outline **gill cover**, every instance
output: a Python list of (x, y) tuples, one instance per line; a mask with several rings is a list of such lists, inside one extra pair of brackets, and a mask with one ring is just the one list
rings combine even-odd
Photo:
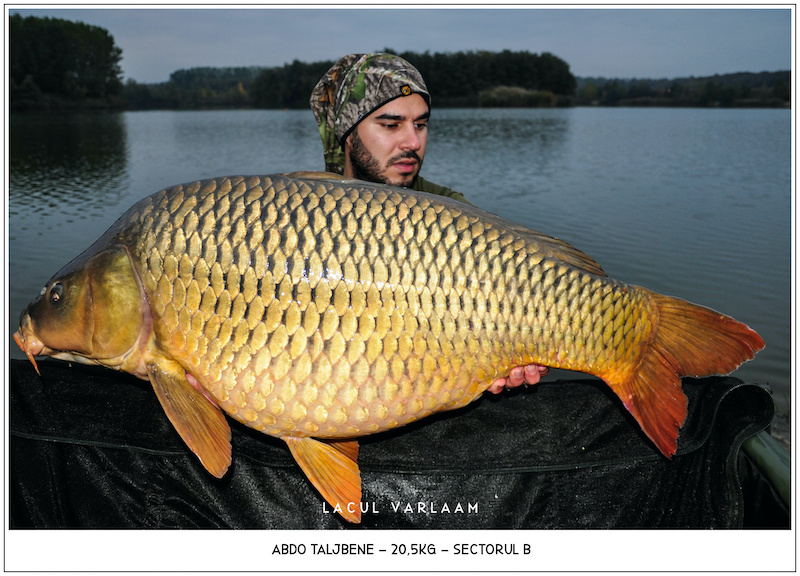
[(101, 360), (114, 358), (124, 354), (135, 344), (139, 336), (142, 320), (139, 286), (134, 268), (127, 251), (122, 247), (115, 247), (95, 253), (81, 255), (56, 274), (47, 284), (40, 295), (23, 314), (30, 317), (30, 329), (51, 354), (58, 351), (69, 352), (88, 358)]

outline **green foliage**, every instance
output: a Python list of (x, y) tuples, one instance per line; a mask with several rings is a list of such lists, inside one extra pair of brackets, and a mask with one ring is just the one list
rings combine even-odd
[[(789, 71), (755, 74), (743, 73), (705, 78), (611, 80), (603, 78), (574, 78), (566, 63), (549, 53), (537, 54), (506, 51), (501, 52), (413, 53), (404, 51), (399, 54), (417, 67), (424, 76), (436, 107), (525, 106), (599, 105), (610, 106), (787, 106), (790, 98), (790, 75)], [(306, 109), (312, 88), (335, 61), (304, 63), (296, 60), (281, 67), (261, 68), (196, 68), (174, 72), (167, 83), (144, 85), (129, 81), (125, 88), (125, 98), (133, 108), (241, 107), (248, 106), (276, 109)], [(389, 48), (383, 52), (398, 53)]]
[(595, 78), (580, 78), (575, 101), (580, 105), (630, 106), (732, 107), (789, 107), (790, 96), (790, 71), (777, 72), (740, 73), (701, 78), (657, 79), (632, 79), (628, 80)]
[[(308, 63), (295, 60), (280, 67), (262, 68), (196, 68), (174, 72), (167, 83), (144, 86), (130, 81), (125, 88), (125, 97), (132, 108), (175, 108), (217, 106), (252, 106), (271, 109), (306, 109), (314, 86), (335, 61), (331, 60)], [(574, 92), (576, 81), (565, 61), (547, 53), (540, 55), (506, 50), (502, 52), (415, 53), (407, 52), (398, 54), (418, 68), (425, 79), (436, 107), (480, 105), (479, 93), (500, 86), (513, 86), (528, 92), (527, 105), (551, 105), (554, 97), (560, 103)], [(398, 53), (385, 48), (384, 52)], [(496, 99), (491, 105), (500, 105)]]
[(772, 91), (773, 96), (779, 100), (788, 102), (791, 98), (791, 86), (789, 81), (779, 80), (774, 83)]
[(168, 82), (156, 84), (141, 84), (129, 79), (125, 86), (123, 95), (131, 109), (170, 109), (230, 107), (243, 108), (251, 106), (251, 96), (253, 84), (264, 69), (259, 67), (236, 67), (228, 68), (199, 67), (188, 69), (182, 69), (172, 73)]
[(134, 80), (129, 79), (124, 86), (123, 97), (129, 108), (142, 110), (151, 109), (172, 109), (184, 107), (184, 101), (177, 88), (173, 83), (149, 84), (142, 84), (138, 83)]
[[(564, 96), (574, 93), (576, 81), (566, 62), (548, 53), (538, 55), (525, 52), (514, 52), (506, 50), (498, 53), (488, 52), (425, 53), (399, 52), (386, 48), (382, 51), (397, 54), (412, 63), (423, 76), (436, 106), (476, 106), (480, 104), (479, 93), (500, 86), (513, 86), (530, 91), (542, 91)], [(296, 60), (282, 67), (265, 69), (254, 83), (252, 91), (252, 100), (255, 106), (263, 108), (306, 108), (311, 91), (322, 76), (333, 64), (333, 60), (307, 64)]]
[(545, 91), (560, 96), (572, 96), (577, 83), (566, 62), (549, 53), (535, 54), (526, 51), (516, 52), (505, 50), (500, 52), (489, 51), (424, 54), (405, 52), (398, 54), (416, 66), (424, 78), (436, 106), (480, 106), (479, 93), (500, 86), (512, 86), (531, 91)]
[(618, 104), (620, 100), (626, 96), (627, 92), (624, 86), (621, 85), (619, 81), (614, 80), (602, 88), (601, 103), (608, 106), (614, 106)]
[(9, 17), (9, 65), (12, 108), (75, 105), (90, 102), (95, 105), (108, 105), (115, 102), (122, 90), (120, 61), (122, 52), (115, 44), (113, 38), (105, 29), (83, 23), (51, 18), (25, 17), (16, 14)]
[(557, 103), (557, 97), (550, 91), (528, 90), (517, 87), (500, 86), (480, 92), (478, 96), (480, 107), (554, 107)]
[(240, 84), (250, 86), (263, 69), (259, 67), (235, 67), (231, 68), (198, 67), (194, 68), (177, 70), (170, 75), (170, 81), (175, 83), (178, 88), (183, 89), (203, 88), (221, 92), (225, 91)]
[(248, 95), (250, 88), (262, 69), (257, 67), (215, 68), (203, 67), (184, 70), (179, 70), (171, 74), (170, 80), (182, 95), (185, 105), (189, 107), (201, 107), (230, 106), (241, 107), (249, 105), (250, 100)]
[(311, 92), (316, 84), (329, 68), (333, 65), (334, 61), (326, 61), (311, 63), (305, 63), (295, 60), (291, 64), (287, 64), (282, 67), (268, 68), (263, 70), (253, 83), (251, 98), (254, 105), (259, 108), (282, 109), (297, 109), (308, 108)]

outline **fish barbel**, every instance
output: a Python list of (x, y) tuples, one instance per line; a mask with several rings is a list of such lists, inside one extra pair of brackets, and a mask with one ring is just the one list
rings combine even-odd
[(230, 430), (225, 415), (286, 442), (297, 463), (324, 498), (350, 522), (360, 522), (361, 481), (357, 463), (358, 437), (398, 427), (438, 412), (466, 406), (513, 367), (533, 363), (593, 374), (608, 383), (662, 454), (673, 456), (688, 407), (680, 377), (729, 373), (765, 346), (756, 332), (733, 319), (706, 308), (608, 278), (596, 262), (567, 243), (521, 227), (467, 204), (436, 196), (317, 173), (220, 178), (167, 188), (136, 203), (95, 243), (55, 275), (22, 314), (15, 340), (31, 361), (38, 355), (108, 366), (149, 380), (170, 422), (212, 475), (223, 477), (231, 462)]

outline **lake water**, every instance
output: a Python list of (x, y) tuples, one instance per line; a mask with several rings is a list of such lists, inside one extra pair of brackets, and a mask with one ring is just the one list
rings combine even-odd
[[(576, 108), (553, 110), (433, 110), (424, 177), (463, 192), (472, 203), (529, 227), (565, 239), (598, 260), (610, 276), (715, 308), (750, 325), (762, 335), (768, 347), (734, 374), (742, 380), (771, 384), (780, 411), (789, 407), (791, 384), (791, 111), (781, 110)], [(10, 120), (10, 184), (8, 200), (9, 276), (9, 335), (17, 328), (19, 313), (53, 273), (90, 244), (134, 202), (169, 185), (220, 175), (269, 173), (323, 168), (321, 147), (311, 111), (244, 110), (12, 116)], [(24, 358), (9, 337), (11, 358)]]

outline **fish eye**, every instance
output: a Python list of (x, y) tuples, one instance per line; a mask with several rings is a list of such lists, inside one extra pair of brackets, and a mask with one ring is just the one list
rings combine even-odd
[(56, 303), (60, 300), (63, 295), (63, 285), (60, 283), (55, 283), (50, 290), (50, 300), (52, 303)]

